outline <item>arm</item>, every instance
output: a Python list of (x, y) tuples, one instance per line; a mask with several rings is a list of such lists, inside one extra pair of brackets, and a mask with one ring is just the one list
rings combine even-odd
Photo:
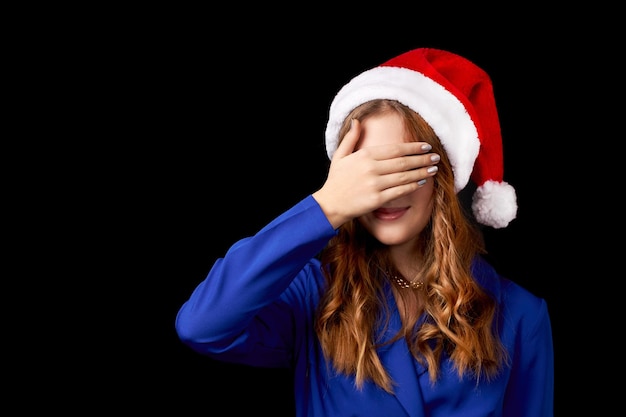
[[(258, 349), (257, 361), (262, 361), (263, 350), (278, 352), (282, 349), (287, 352), (292, 339), (288, 334), (293, 331), (294, 315), (305, 314), (304, 301), (307, 289), (291, 282), (300, 274), (304, 280), (316, 273), (311, 267), (310, 261), (325, 245), (335, 232), (314, 199), (309, 196), (269, 224), (255, 235), (244, 239), (234, 244), (222, 259), (217, 260), (205, 279), (196, 288), (177, 314), (175, 326), (180, 339), (195, 350), (213, 356), (227, 354), (223, 359), (246, 363), (252, 351)], [(290, 291), (285, 292), (292, 285)]]
[(523, 319), (526, 323), (522, 325), (522, 335), (516, 343), (514, 362), (506, 394), (504, 415), (524, 417), (552, 417), (554, 405), (554, 357), (551, 324), (547, 307), (545, 300), (540, 300), (538, 314), (528, 314), (527, 318)]

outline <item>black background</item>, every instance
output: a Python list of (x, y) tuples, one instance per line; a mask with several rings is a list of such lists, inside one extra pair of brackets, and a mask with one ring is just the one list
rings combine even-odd
[(220, 26), (220, 14), (163, 11), (137, 16), (89, 42), (90, 63), (97, 77), (89, 81), (102, 100), (94, 117), (99, 158), (86, 158), (80, 163), (98, 172), (87, 189), (98, 189), (82, 204), (97, 207), (98, 214), (81, 234), (100, 242), (97, 248), (90, 247), (82, 258), (84, 276), (97, 277), (97, 308), (86, 295), (80, 303), (95, 310), (87, 325), (71, 326), (73, 351), (86, 366), (76, 369), (76, 381), (89, 381), (80, 394), (102, 409), (148, 412), (170, 410), (179, 416), (192, 411), (206, 416), (250, 413), (292, 416), (291, 374), (286, 370), (257, 369), (219, 363), (192, 352), (177, 339), (173, 325), (178, 309), (214, 263), (237, 240), (251, 234), (323, 184), (327, 165), (323, 136), (329, 104), (339, 88), (357, 74), (411, 48), (428, 47), (447, 49), (473, 60), (492, 76), (504, 142), (505, 179), (517, 189), (519, 216), (505, 229), (485, 229), (489, 258), (502, 273), (547, 300), (553, 324), (556, 371), (555, 415), (563, 415), (566, 399), (583, 388), (565, 388), (580, 348), (568, 325), (576, 302), (566, 295), (583, 271), (583, 251), (578, 249), (579, 233), (571, 229), (570, 218), (580, 219), (580, 207), (572, 198), (580, 187), (563, 161), (575, 137), (572, 125), (577, 116), (571, 82), (563, 78), (563, 67), (575, 68), (577, 40), (537, 18), (515, 27), (508, 19), (473, 21), (460, 25), (417, 14), (410, 24), (375, 19), (358, 21), (347, 11), (332, 18), (316, 19), (305, 25), (297, 19)]

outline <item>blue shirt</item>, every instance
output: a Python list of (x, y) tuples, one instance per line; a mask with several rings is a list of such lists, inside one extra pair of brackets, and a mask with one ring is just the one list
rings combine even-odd
[[(430, 382), (427, 370), (412, 357), (403, 339), (379, 349), (380, 358), (395, 383), (395, 394), (389, 394), (372, 383), (366, 383), (362, 390), (355, 389), (354, 377), (336, 373), (323, 355), (314, 331), (314, 315), (324, 284), (319, 262), (315, 257), (336, 233), (315, 200), (309, 195), (251, 237), (244, 238), (233, 245), (223, 257), (217, 260), (206, 277), (179, 310), (175, 326), (180, 339), (195, 351), (221, 361), (264, 367), (290, 367), (295, 370), (294, 391), (297, 417), (329, 416), (404, 417), (408, 416), (451, 417), (458, 416), (553, 417), (554, 363), (551, 325), (546, 302), (513, 282), (501, 276), (481, 257), (473, 263), (473, 272), (478, 283), (498, 301), (498, 332), (509, 353), (511, 363), (494, 380), (459, 379), (448, 357), (443, 358), (440, 377), (435, 384)], [(396, 311), (392, 318), (389, 334), (394, 334), (401, 326), (400, 318)]]

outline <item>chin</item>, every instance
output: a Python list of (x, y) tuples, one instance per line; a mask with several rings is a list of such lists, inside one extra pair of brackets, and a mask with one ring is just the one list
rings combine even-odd
[(404, 233), (400, 234), (394, 233), (374, 233), (373, 236), (380, 242), (385, 245), (391, 246), (396, 245), (400, 245), (406, 243), (412, 239), (412, 236), (409, 236)]

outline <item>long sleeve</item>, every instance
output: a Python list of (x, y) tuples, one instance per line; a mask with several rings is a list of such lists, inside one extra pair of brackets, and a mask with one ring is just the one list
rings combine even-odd
[(180, 339), (196, 351), (225, 360), (264, 366), (289, 366), (297, 330), (309, 321), (317, 297), (312, 298), (311, 289), (320, 286), (319, 264), (314, 258), (336, 232), (328, 222), (317, 202), (310, 195), (269, 224), (253, 236), (241, 240), (234, 244), (223, 257), (216, 261), (206, 277), (196, 288), (177, 314), (175, 326)]
[[(514, 417), (527, 417), (552, 416), (554, 405), (554, 359), (551, 323), (546, 302), (539, 298), (533, 305), (527, 304), (526, 309), (521, 309), (525, 314), (525, 318), (517, 323), (517, 333), (519, 337), (515, 338), (514, 347), (511, 351), (516, 353), (512, 359), (512, 367), (505, 398), (506, 408), (503, 415)], [(523, 297), (509, 297), (505, 302), (505, 308), (509, 308)]]

